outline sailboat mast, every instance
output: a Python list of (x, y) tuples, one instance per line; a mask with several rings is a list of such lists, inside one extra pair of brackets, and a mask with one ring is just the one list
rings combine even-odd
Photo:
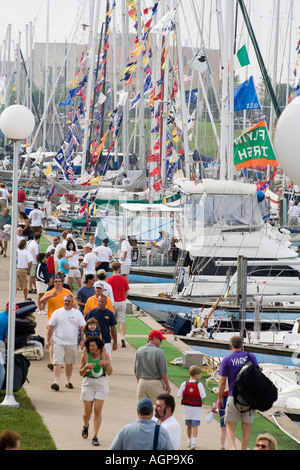
[[(48, 95), (48, 84), (49, 62), (49, 30), (50, 22), (49, 18), (50, 14), (50, 2), (51, 1), (47, 0), (47, 5), (46, 28), (46, 38), (45, 55), (44, 86), (44, 111), (45, 111), (47, 107)], [(46, 150), (46, 146), (47, 124), (47, 113), (44, 117), (43, 128), (43, 142), (42, 146), (43, 150)]]
[[(92, 91), (94, 80), (95, 51), (97, 38), (100, 12), (100, 0), (96, 0), (96, 7), (94, 19), (94, 24), (93, 21), (93, 16), (91, 19), (91, 24), (93, 24), (93, 28), (92, 43), (90, 51), (89, 69), (89, 73), (87, 89), (86, 101), (86, 105), (85, 116), (86, 116), (84, 130), (83, 153), (82, 158), (82, 162), (81, 175), (83, 175), (86, 169), (87, 156), (88, 148), (89, 136), (90, 114), (92, 94)], [(95, 0), (93, 2), (95, 5)]]

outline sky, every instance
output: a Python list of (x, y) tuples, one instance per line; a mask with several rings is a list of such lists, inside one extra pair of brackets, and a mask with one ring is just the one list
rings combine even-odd
[[(19, 32), (21, 32), (21, 39), (22, 49), (25, 50), (26, 44), (26, 27), (31, 21), (34, 26), (34, 42), (46, 42), (46, 17), (48, 0), (13, 0), (7, 1), (1, 0), (0, 47), (2, 47), (6, 34), (8, 24), (12, 24), (12, 34), (13, 46), (18, 42)], [(50, 0), (50, 17), (49, 21), (50, 29), (49, 38), (50, 42), (60, 42), (71, 41), (79, 43), (88, 41), (88, 29), (84, 30), (81, 25), (89, 23), (89, 0)], [(244, 0), (247, 7), (251, 6), (250, 15), (256, 35), (261, 47), (264, 60), (269, 70), (274, 59), (274, 43), (275, 37), (271, 27), (275, 12), (275, 0)], [(204, 36), (207, 48), (209, 40), (212, 47), (217, 46), (216, 5), (215, 0), (187, 0), (181, 0), (182, 4), (186, 10), (188, 21), (191, 21), (190, 9), (188, 7), (189, 1), (194, 1), (200, 13), (204, 5), (205, 19)], [(279, 43), (277, 75), (283, 74), (285, 79), (287, 75), (286, 64), (288, 60), (287, 31), (288, 18), (290, 5), (290, 0), (280, 0), (280, 24), (278, 33)], [(293, 0), (293, 24), (290, 72), (294, 69), (297, 57), (295, 51), (299, 37), (300, 15), (300, 0)], [(245, 27), (238, 36), (238, 41), (241, 45), (247, 41)], [(184, 24), (182, 31), (182, 36), (185, 41), (191, 39), (191, 34)], [(194, 37), (198, 37), (197, 28), (189, 23), (189, 29)], [(103, 14), (99, 17), (104, 20), (104, 10), (106, 6), (106, 0), (101, 0), (100, 4)], [(153, 5), (153, 0), (142, 0), (142, 8)], [(253, 58), (254, 52), (250, 43), (249, 52)], [(121, 6), (122, 0), (116, 0), (117, 5)], [(208, 22), (210, 14), (213, 22)], [(185, 12), (180, 17), (184, 19)], [(227, 0), (220, 0), (225, 4)]]

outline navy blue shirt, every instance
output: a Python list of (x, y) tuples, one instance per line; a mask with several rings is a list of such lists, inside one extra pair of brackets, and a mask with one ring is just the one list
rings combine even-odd
[(98, 322), (102, 337), (105, 343), (111, 343), (110, 328), (111, 327), (116, 325), (117, 323), (113, 312), (108, 309), (101, 310), (97, 308), (96, 308), (89, 311), (85, 318), (86, 321), (90, 319), (91, 318), (95, 318)]
[[(77, 293), (77, 299), (80, 299), (85, 304), (88, 299), (88, 298), (94, 295), (95, 295), (95, 290), (94, 286), (92, 286), (89, 288), (88, 288), (84, 286), (80, 288)], [(83, 314), (84, 310), (84, 306), (79, 305), (79, 309)]]

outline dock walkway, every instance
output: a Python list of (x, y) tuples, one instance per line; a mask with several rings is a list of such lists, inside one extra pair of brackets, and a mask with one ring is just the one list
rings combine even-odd
[[(50, 386), (53, 382), (53, 374), (47, 367), (49, 355), (45, 348), (42, 361), (33, 360), (29, 369), (28, 378), (29, 382), (24, 385), (27, 393), (37, 411), (41, 416), (51, 435), (58, 450), (107, 450), (118, 432), (123, 426), (136, 420), (136, 381), (133, 371), (133, 362), (136, 349), (127, 342), (127, 348), (118, 348), (113, 354), (112, 362), (113, 374), (108, 378), (110, 390), (108, 400), (104, 403), (101, 428), (99, 434), (100, 448), (91, 446), (91, 439), (84, 440), (81, 436), (83, 407), (80, 397), (81, 378), (78, 372), (80, 356), (79, 351), (77, 366), (75, 366), (72, 381), (75, 389), (69, 390), (64, 387), (65, 380), (62, 374), (59, 393), (51, 390)], [(197, 442), (197, 450), (220, 450), (220, 427), (216, 420), (210, 425), (206, 424), (204, 418), (210, 410), (209, 406), (203, 406), (203, 421), (200, 426)], [(9, 299), (9, 257), (0, 257), (0, 311), (4, 310), (6, 303)], [(182, 416), (182, 410), (179, 399), (176, 398), (175, 416), (181, 426), (182, 433), (180, 450), (188, 450), (185, 425)], [(46, 337), (46, 330), (47, 316), (35, 314), (35, 319), (37, 323), (36, 334)], [(178, 350), (178, 355), (191, 348), (179, 340), (177, 342), (172, 335), (168, 335), (167, 341), (172, 342), (174, 347)], [(155, 321), (145, 315), (141, 320), (151, 328), (156, 329), (161, 327)], [(18, 290), (16, 301), (23, 301), (23, 293)], [(172, 393), (177, 398), (177, 386), (171, 383)], [(37, 303), (37, 295), (31, 295), (32, 299)], [(228, 450), (228, 442), (225, 446)]]

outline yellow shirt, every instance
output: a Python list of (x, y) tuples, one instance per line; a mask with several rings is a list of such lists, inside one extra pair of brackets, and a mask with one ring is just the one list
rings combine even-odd
[[(98, 308), (98, 297), (95, 296), (97, 295), (94, 295), (88, 299), (85, 305), (84, 312), (84, 316), (86, 316), (89, 311), (95, 308)], [(114, 310), (112, 302), (110, 298), (108, 296), (107, 299), (107, 303), (105, 308), (106, 308), (114, 312)]]
[[(75, 302), (75, 300), (73, 294), (69, 289), (63, 288), (61, 292), (55, 297), (50, 298), (47, 302), (47, 309), (48, 321), (49, 321), (53, 313), (56, 309), (61, 308), (64, 306), (64, 299), (65, 295), (72, 295), (72, 296)], [(44, 296), (51, 294), (51, 293), (56, 290), (53, 287), (53, 289), (45, 293)]]

